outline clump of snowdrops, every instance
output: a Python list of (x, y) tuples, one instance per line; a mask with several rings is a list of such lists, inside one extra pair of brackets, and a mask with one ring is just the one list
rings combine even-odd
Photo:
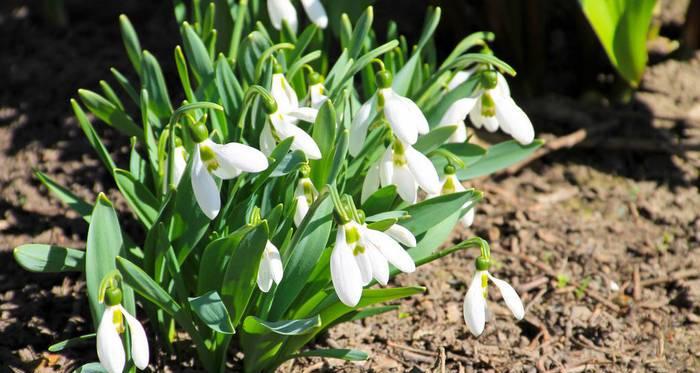
[[(346, 15), (337, 20), (338, 38), (327, 28), (330, 22), (320, 1), (301, 1), (312, 22), (302, 29), (293, 5), (288, 0), (268, 0), (266, 8), (261, 1), (241, 1), (230, 9), (219, 9), (213, 4), (181, 24), (182, 44), (173, 50), (179, 81), (165, 81), (159, 60), (143, 48), (127, 16), (119, 18), (125, 47), (135, 72), (132, 78), (115, 69), (110, 70), (118, 88), (101, 80), (101, 92), (79, 90), (79, 100), (70, 101), (79, 124), (143, 230), (130, 234), (122, 230), (113, 204), (102, 194), (91, 204), (40, 172), (37, 177), (59, 199), (79, 213), (89, 225), (85, 250), (33, 243), (16, 248), (15, 259), (28, 270), (43, 272), (83, 272), (95, 332), (50, 346), (53, 352), (81, 343), (95, 344), (99, 361), (81, 366), (81, 371), (121, 372), (147, 368), (151, 351), (170, 349), (186, 332), (204, 371), (224, 372), (233, 341), (243, 352), (247, 372), (271, 371), (285, 361), (302, 355), (364, 360), (367, 354), (353, 349), (306, 350), (304, 346), (333, 325), (396, 310), (397, 306), (380, 304), (421, 293), (424, 287), (391, 287), (390, 279), (457, 251), (472, 248), (479, 251), (465, 299), (464, 314), (468, 330), (477, 337), (485, 329), (487, 285), (494, 282), (517, 320), (524, 316), (523, 304), (511, 286), (489, 274), (491, 259), (488, 243), (475, 236), (449, 248), (441, 248), (455, 225), (471, 226), (483, 192), (463, 186), (461, 182), (492, 173), (523, 159), (540, 146), (529, 119), (511, 98), (506, 78), (515, 71), (492, 54), (486, 45), (494, 36), (484, 31), (467, 36), (442, 62), (437, 60), (432, 38), (442, 11), (430, 9), (419, 41), (413, 46), (390, 25), (387, 36), (372, 31), (373, 11), (369, 7), (353, 25)], [(132, 140), (128, 158), (117, 164), (83, 109)], [(514, 138), (486, 149), (471, 143), (466, 121), (490, 131), (501, 130)], [(214, 29), (219, 15), (232, 16), (231, 29)], [(149, 320), (147, 333), (139, 320)], [(175, 14), (187, 17), (180, 6)], [(137, 303), (143, 314), (137, 319)]]

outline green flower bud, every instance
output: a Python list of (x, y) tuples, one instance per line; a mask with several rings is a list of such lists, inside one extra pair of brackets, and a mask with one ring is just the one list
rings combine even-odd
[(498, 74), (496, 71), (492, 70), (487, 70), (481, 73), (481, 82), (485, 89), (494, 89), (496, 86), (498, 82)]
[(312, 85), (318, 84), (320, 83), (324, 83), (325, 80), (323, 76), (317, 72), (313, 71), (309, 76), (309, 84)]
[(113, 306), (121, 304), (122, 300), (122, 290), (117, 287), (109, 287), (105, 292), (105, 304), (108, 306)]
[(196, 143), (201, 143), (209, 137), (209, 133), (207, 128), (205, 124), (201, 122), (196, 123), (189, 126), (190, 133), (192, 137)]
[(489, 270), (490, 266), (490, 259), (482, 256), (480, 256), (476, 258), (475, 262), (475, 266), (477, 271), (485, 271)]
[(392, 86), (393, 80), (393, 76), (391, 72), (386, 70), (381, 70), (383, 71), (379, 71), (376, 75), (376, 80), (377, 84), (380, 89), (390, 88)]
[(448, 163), (444, 168), (444, 173), (447, 175), (453, 175), (456, 173), (456, 169), (453, 165)]

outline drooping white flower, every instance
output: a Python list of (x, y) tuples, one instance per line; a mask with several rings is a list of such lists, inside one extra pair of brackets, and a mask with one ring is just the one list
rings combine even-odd
[[(183, 146), (177, 146), (174, 148), (173, 171), (173, 179), (172, 184), (176, 186), (178, 185), (185, 171), (187, 164), (187, 153)], [(167, 178), (163, 178), (163, 191), (166, 192), (168, 187), (168, 182)], [(166, 165), (168, 161), (166, 158)]]
[(294, 222), (295, 226), (299, 227), (307, 213), (311, 204), (315, 201), (319, 194), (311, 181), (308, 177), (302, 177), (298, 182), (294, 192), (294, 197), (296, 201), (296, 209), (294, 215)]
[[(382, 188), (391, 185), (396, 185), (399, 196), (406, 202), (413, 203), (417, 202), (417, 191), (419, 186), (429, 194), (436, 194), (440, 192), (440, 184), (438, 175), (432, 162), (424, 155), (409, 145), (395, 139), (392, 146), (387, 148), (379, 164), (379, 177)], [(369, 178), (375, 178), (374, 174), (366, 176)], [(374, 184), (373, 179), (368, 182)], [(373, 173), (372, 168), (369, 173)]]
[(131, 338), (131, 353), (135, 366), (139, 369), (143, 370), (148, 366), (149, 360), (149, 349), (147, 337), (143, 327), (138, 320), (127, 312), (120, 304), (111, 306), (107, 306), (102, 316), (97, 332), (96, 338), (97, 352), (100, 363), (105, 370), (110, 373), (123, 373), (126, 360), (125, 353), (120, 335), (125, 332), (124, 323), (125, 318)]
[(309, 86), (309, 94), (311, 103), (311, 107), (318, 110), (328, 99), (328, 96), (325, 95), (325, 88), (323, 83), (317, 83)]
[(384, 232), (396, 241), (407, 247), (416, 247), (416, 239), (414, 235), (406, 228), (398, 224), (394, 224), (384, 231)]
[(410, 99), (402, 96), (391, 88), (391, 74), (387, 71), (380, 71), (377, 75), (379, 89), (376, 95), (362, 105), (356, 114), (351, 125), (349, 151), (351, 155), (356, 156), (363, 148), (369, 127), (375, 117), (374, 113), (379, 110), (389, 124), (395, 136), (405, 143), (411, 145), (415, 144), (419, 135), (428, 133), (430, 129), (426, 118), (418, 106)]
[[(494, 132), (500, 128), (506, 133), (512, 136), (515, 140), (524, 145), (530, 144), (534, 139), (534, 128), (529, 118), (511, 97), (510, 90), (504, 76), (496, 71), (485, 71), (484, 74), (490, 74), (484, 80), (489, 86), (478, 90), (473, 97), (464, 98), (454, 102), (440, 120), (439, 126), (450, 125), (458, 125), (458, 131), (454, 133), (450, 140), (455, 142), (466, 137), (466, 129), (460, 130), (467, 115), (476, 128), (485, 127), (489, 132)], [(476, 71), (472, 70), (458, 73), (448, 84), (448, 89), (452, 90), (468, 79)]]
[[(290, 0), (268, 0), (267, 5), (268, 11), (273, 27), (279, 31), (282, 27), (282, 22), (286, 21), (290, 28), (296, 33), (298, 28), (297, 12)], [(328, 19), (326, 12), (320, 0), (302, 0), (302, 5), (310, 20), (319, 27), (323, 29), (327, 27)]]
[(259, 289), (263, 292), (269, 292), (273, 282), (278, 285), (281, 281), (283, 276), (283, 268), (280, 254), (276, 246), (269, 241), (267, 241), (259, 266), (257, 278), (257, 282)]
[[(440, 195), (452, 194), (453, 193), (462, 192), (466, 190), (454, 173), (454, 168), (450, 168), (448, 172), (445, 173), (445, 177), (440, 181), (441, 185), (440, 193), (436, 194), (431, 194), (427, 196), (428, 199), (436, 197)], [(475, 208), (473, 206), (459, 219), (464, 227), (469, 227), (473, 224), (475, 216)], [(468, 202), (461, 207), (464, 208), (469, 207), (470, 203)]]
[(341, 302), (350, 307), (356, 306), (360, 301), (363, 287), (371, 282), (372, 278), (376, 279), (381, 285), (387, 285), (389, 278), (389, 262), (402, 272), (409, 273), (415, 271), (415, 264), (409, 254), (387, 233), (369, 229), (364, 225), (351, 221), (338, 226), (335, 243), (330, 260), (331, 277), (336, 292)]
[(486, 300), (488, 292), (488, 283), (490, 279), (499, 290), (507, 306), (513, 314), (516, 319), (520, 320), (524, 317), (525, 311), (521, 300), (514, 288), (506, 282), (492, 276), (486, 269), (482, 270), (477, 270), (471, 282), (465, 297), (464, 304), (464, 319), (470, 331), (473, 335), (478, 336), (483, 332), (486, 320), (487, 304)]
[(193, 153), (193, 161), (191, 171), (191, 182), (195, 198), (200, 208), (209, 219), (213, 219), (218, 215), (221, 205), (220, 195), (214, 176), (221, 179), (232, 179), (244, 172), (260, 172), (268, 168), (268, 161), (264, 154), (258, 150), (247, 145), (232, 142), (224, 145), (217, 144), (209, 139), (206, 139), (195, 145)]
[(268, 116), (268, 120), (261, 131), (260, 140), (261, 149), (266, 155), (270, 155), (278, 142), (290, 137), (294, 138), (291, 149), (303, 151), (309, 159), (321, 159), (321, 153), (319, 148), (311, 136), (296, 125), (300, 119), (301, 120), (312, 123), (314, 122), (318, 113), (317, 109), (306, 107), (300, 107), (297, 95), (282, 73), (274, 73), (272, 79), (272, 83), (270, 93), (275, 100), (277, 105), (277, 111)]

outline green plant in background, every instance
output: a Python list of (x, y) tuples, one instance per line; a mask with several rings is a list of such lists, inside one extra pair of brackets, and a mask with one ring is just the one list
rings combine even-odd
[[(15, 248), (15, 259), (27, 270), (42, 272), (78, 271), (85, 275), (92, 319), (97, 332), (52, 345), (53, 351), (96, 340), (100, 363), (87, 363), (79, 371), (134, 371), (149, 364), (140, 325), (134, 324), (137, 302), (144, 309), (160, 347), (170, 350), (183, 331), (188, 335), (202, 368), (209, 372), (224, 372), (232, 344), (243, 350), (246, 372), (271, 371), (287, 360), (302, 356), (318, 356), (354, 360), (366, 359), (367, 354), (350, 349), (303, 350), (314, 338), (335, 325), (395, 310), (397, 306), (378, 305), (423, 292), (424, 287), (385, 287), (392, 277), (463, 249), (480, 248), (476, 274), (467, 294), (464, 319), (476, 336), (484, 329), (486, 286), (492, 280), (517, 318), (523, 318), (522, 303), (511, 286), (487, 273), (491, 260), (488, 244), (478, 236), (439, 250), (458, 222), (469, 225), (482, 192), (462, 187), (461, 182), (501, 170), (527, 157), (541, 145), (526, 114), (513, 102), (504, 75), (515, 75), (512, 68), (489, 52), (486, 44), (494, 35), (481, 32), (466, 36), (444, 60), (438, 63), (431, 41), (440, 18), (440, 8), (430, 9), (419, 42), (413, 47), (391, 27), (385, 36), (372, 31), (373, 9), (368, 7), (353, 24), (347, 14), (340, 17), (338, 40), (323, 28), (325, 11), (316, 0), (302, 1), (313, 23), (295, 32), (296, 14), (289, 0), (271, 0), (274, 4), (242, 0), (235, 4), (194, 1), (190, 8), (176, 1), (176, 15), (181, 22), (182, 45), (173, 49), (179, 82), (165, 81), (159, 60), (142, 48), (136, 32), (126, 16), (119, 18), (125, 49), (136, 73), (134, 82), (116, 69), (110, 70), (122, 93), (103, 80), (99, 91), (79, 90), (80, 101), (70, 101), (79, 124), (140, 225), (139, 241), (122, 230), (112, 203), (101, 193), (92, 205), (42, 173), (36, 175), (54, 195), (79, 213), (89, 225), (85, 251), (36, 243)], [(117, 163), (105, 146), (83, 109), (132, 140), (128, 160)], [(465, 121), (468, 115), (475, 125), (506, 132), (516, 138), (486, 148), (470, 143)]]
[(599, 39), (610, 61), (622, 78), (635, 88), (639, 85), (648, 60), (647, 48), (646, 44), (653, 13), (656, 5), (656, 0), (580, 0), (582, 9)]

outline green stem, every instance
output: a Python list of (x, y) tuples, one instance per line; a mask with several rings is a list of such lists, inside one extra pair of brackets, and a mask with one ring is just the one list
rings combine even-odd
[(237, 60), (237, 56), (244, 23), (244, 19), (248, 4), (248, 0), (240, 0), (238, 6), (237, 10), (236, 17), (233, 21), (234, 23), (234, 27), (233, 32), (231, 37), (231, 41), (228, 54), (231, 59)]

